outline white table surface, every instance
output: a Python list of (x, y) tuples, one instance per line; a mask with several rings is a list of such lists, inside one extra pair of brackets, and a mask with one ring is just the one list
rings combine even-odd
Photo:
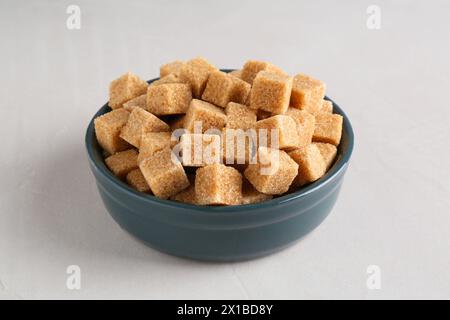
[[(327, 298), (450, 298), (450, 100), (448, 92), (450, 85), (450, 44), (448, 38), (450, 5), (448, 1), (295, 1), (48, 1), (8, 1), (0, 1), (0, 129), (3, 153), (0, 158), (0, 298), (140, 298), (296, 299)], [(337, 204), (323, 224), (297, 245), (268, 257), (248, 262), (217, 264), (195, 262), (166, 255), (146, 247), (119, 228), (103, 207), (88, 165), (83, 138), (88, 121), (106, 100), (109, 82), (129, 69), (147, 79), (157, 76), (160, 64), (176, 59), (188, 59), (201, 54), (218, 66), (238, 68), (249, 58), (272, 61), (290, 73), (305, 72), (324, 80), (330, 96), (343, 107), (353, 123), (356, 139), (354, 154)], [(69, 290), (66, 286), (66, 267), (77, 264), (81, 269), (81, 290)], [(81, 8), (81, 30), (68, 30), (66, 7), (72, 3)], [(375, 3), (381, 10), (381, 29), (368, 30), (366, 8)], [(378, 265), (381, 272), (381, 288), (373, 291), (366, 286), (368, 265)]]

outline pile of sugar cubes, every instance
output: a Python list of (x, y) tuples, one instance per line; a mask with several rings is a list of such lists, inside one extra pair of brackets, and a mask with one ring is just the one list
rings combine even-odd
[(109, 90), (109, 105), (112, 110), (94, 119), (97, 142), (104, 150), (106, 166), (118, 177), (140, 192), (151, 194), (159, 198), (199, 205), (235, 205), (262, 202), (295, 190), (322, 177), (334, 162), (341, 137), (343, 119), (341, 115), (333, 113), (332, 102), (325, 100), (325, 83), (301, 73), (291, 77), (271, 63), (251, 60), (247, 61), (242, 69), (228, 73), (222, 72), (201, 56), (188, 61), (174, 61), (161, 66), (159, 79), (150, 84), (130, 72), (111, 82)]

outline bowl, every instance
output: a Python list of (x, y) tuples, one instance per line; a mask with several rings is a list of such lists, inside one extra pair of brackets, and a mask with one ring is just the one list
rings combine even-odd
[[(113, 175), (104, 163), (103, 152), (95, 137), (93, 119), (111, 110), (106, 103), (95, 115), (87, 128), (85, 140), (90, 167), (94, 175), (101, 198), (108, 212), (123, 229), (152, 248), (172, 255), (199, 260), (214, 261), (233, 261), (246, 260), (268, 255), (294, 244), (318, 226), (330, 213), (337, 199), (352, 152), (354, 140), (352, 128), (349, 119), (338, 105), (327, 97), (333, 104), (334, 112), (343, 116), (343, 128), (342, 137), (334, 164), (322, 178), (292, 193), (275, 198), (271, 200), (255, 204), (231, 206), (200, 206), (159, 199), (154, 196), (136, 191)], [(225, 68), (226, 72), (232, 71)]]

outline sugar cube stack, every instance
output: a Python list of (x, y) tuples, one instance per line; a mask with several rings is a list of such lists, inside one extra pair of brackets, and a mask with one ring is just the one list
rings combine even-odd
[(339, 156), (339, 144), (342, 136), (343, 116), (333, 113), (333, 103), (325, 97), (326, 86), (322, 81), (302, 73), (291, 76), (275, 65), (266, 61), (249, 60), (239, 69), (228, 73), (221, 71), (203, 57), (197, 57), (187, 61), (175, 60), (162, 65), (159, 70), (160, 78), (149, 84), (132, 72), (128, 72), (112, 81), (109, 87), (109, 103), (110, 111), (94, 119), (95, 134), (99, 145), (104, 151), (105, 165), (113, 174), (138, 192), (151, 196), (192, 205), (222, 206), (255, 204), (294, 191), (323, 177)]

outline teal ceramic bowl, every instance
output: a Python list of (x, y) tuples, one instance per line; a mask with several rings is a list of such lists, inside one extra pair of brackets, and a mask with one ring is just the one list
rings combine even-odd
[(109, 111), (111, 111), (106, 103), (95, 115), (88, 126), (85, 139), (90, 167), (95, 177), (99, 192), (107, 211), (122, 228), (149, 246), (166, 253), (181, 257), (211, 261), (234, 261), (252, 259), (273, 253), (291, 245), (316, 228), (330, 213), (337, 199), (352, 152), (354, 138), (350, 121), (337, 104), (333, 102), (334, 112), (344, 116), (342, 140), (338, 148), (338, 154), (334, 163), (325, 176), (295, 192), (268, 201), (255, 204), (232, 206), (198, 206), (159, 199), (153, 196), (137, 192), (112, 174), (104, 163), (102, 150), (95, 138), (93, 119)]

